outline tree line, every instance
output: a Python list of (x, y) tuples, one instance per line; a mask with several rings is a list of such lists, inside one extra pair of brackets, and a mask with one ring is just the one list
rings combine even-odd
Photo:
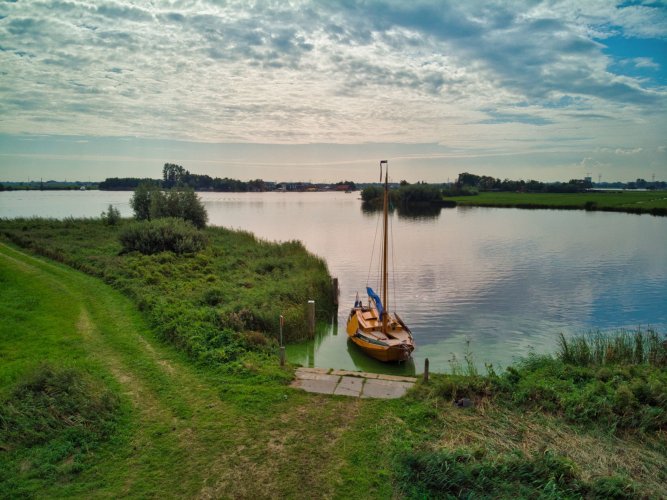
[(141, 184), (149, 183), (164, 189), (170, 189), (176, 187), (189, 188), (200, 191), (241, 192), (261, 192), (267, 190), (267, 184), (261, 179), (242, 181), (237, 179), (212, 177), (208, 175), (193, 174), (180, 165), (169, 163), (164, 163), (162, 179), (140, 178), (129, 177), (121, 178), (115, 177), (106, 179), (98, 185), (100, 190), (134, 190)]
[(567, 182), (557, 182), (547, 183), (534, 180), (512, 180), (506, 179), (502, 180), (493, 177), (468, 173), (461, 173), (450, 190), (452, 195), (469, 194), (473, 194), (477, 192), (499, 191), (512, 192), (530, 192), (553, 193), (572, 193), (584, 191), (593, 187), (593, 185), (590, 179), (572, 179)]

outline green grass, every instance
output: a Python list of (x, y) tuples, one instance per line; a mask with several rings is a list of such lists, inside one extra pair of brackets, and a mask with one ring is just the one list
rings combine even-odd
[[(26, 377), (46, 358), (58, 373), (73, 367), (98, 384), (100, 394), (109, 391), (121, 399), (113, 433), (93, 446), (88, 446), (80, 459), (56, 450), (49, 459), (31, 443), (2, 442), (0, 497), (29, 496), (51, 497), (142, 496), (184, 497), (209, 496), (296, 497), (306, 488), (316, 496), (333, 496), (345, 458), (339, 455), (338, 442), (355, 428), (361, 402), (350, 399), (315, 396), (288, 388), (285, 383), (292, 378), (292, 370), (279, 368), (276, 358), (268, 362), (262, 353), (246, 353), (229, 370), (192, 364), (184, 353), (158, 341), (131, 301), (98, 280), (60, 266), (42, 262), (0, 245), (0, 262), (5, 320), (0, 338), (2, 399), (12, 398)], [(57, 475), (34, 473), (45, 468), (59, 471)], [(363, 492), (357, 489), (354, 494), (362, 497)]]
[(576, 209), (628, 212), (633, 213), (652, 213), (656, 215), (667, 215), (667, 191), (651, 191), (641, 192), (625, 191), (623, 192), (550, 193), (522, 193), (500, 192), (483, 192), (473, 196), (448, 197), (447, 200), (454, 201), (460, 206), (478, 206), (501, 207), (534, 208)]
[[(318, 317), (329, 318), (333, 307), (331, 280), (325, 263), (307, 252), (300, 242), (272, 243), (259, 240), (249, 233), (218, 228), (207, 228), (204, 233), (209, 243), (201, 252), (178, 255), (168, 251), (146, 256), (138, 252), (124, 253), (118, 238), (134, 225), (126, 220), (111, 226), (100, 220), (79, 220), (18, 219), (0, 221), (0, 232), (16, 244), (102, 279), (135, 300), (160, 336), (187, 352), (193, 359), (211, 364), (232, 362), (248, 350), (275, 351), (280, 315), (285, 316), (285, 337), (288, 341), (304, 339), (308, 334), (305, 321), (307, 300), (316, 300)], [(270, 342), (262, 342), (254, 332), (262, 332)]]
[[(283, 368), (263, 350), (245, 350), (223, 364), (196, 364), (188, 353), (162, 335), (138, 290), (133, 294), (103, 273), (95, 273), (119, 287), (116, 291), (101, 280), (0, 244), (0, 400), (13, 402), (13, 407), (32, 408), (37, 404), (25, 405), (26, 381), (38, 379), (48, 382), (37, 386), (61, 387), (57, 380), (76, 380), (81, 390), (57, 403), (76, 402), (67, 412), (55, 411), (56, 421), (91, 422), (82, 428), (53, 425), (46, 438), (30, 442), (2, 436), (0, 451), (0, 497), (82, 498), (103, 497), (254, 497), (413, 498), (459, 496), (478, 497), (667, 497), (667, 442), (664, 422), (666, 369), (635, 358), (613, 364), (581, 366), (552, 357), (533, 357), (501, 374), (436, 375), (401, 400), (387, 401), (313, 395), (287, 387), (293, 369)], [(106, 231), (91, 223), (92, 240), (59, 224), (35, 232), (36, 241), (52, 239), (37, 249), (61, 248), (75, 253), (63, 259), (78, 266), (117, 258), (115, 243), (110, 240), (107, 255), (96, 231)], [(285, 265), (279, 257), (264, 255), (263, 243), (244, 235), (246, 252), (263, 260), (262, 268)], [(92, 421), (87, 400), (98, 408), (104, 394), (117, 401), (98, 423)], [(203, 291), (173, 270), (182, 283), (161, 293), (187, 295), (184, 290)], [(182, 260), (196, 282), (199, 278), (199, 255)], [(226, 296), (223, 290), (202, 295), (202, 303), (216, 304)], [(24, 411), (23, 428), (33, 429), (41, 414)], [(472, 408), (458, 408), (452, 401), (467, 396), (476, 403)], [(178, 261), (162, 253), (163, 262), (146, 261), (148, 266), (166, 263), (176, 269)], [(30, 391), (32, 399), (47, 391)]]

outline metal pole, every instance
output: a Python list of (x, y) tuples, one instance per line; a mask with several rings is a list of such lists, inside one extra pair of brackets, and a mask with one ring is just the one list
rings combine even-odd
[(308, 324), (309, 334), (314, 337), (315, 327), (315, 300), (308, 300)]

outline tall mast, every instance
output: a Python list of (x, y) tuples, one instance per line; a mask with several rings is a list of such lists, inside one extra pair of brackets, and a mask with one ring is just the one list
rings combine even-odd
[(385, 160), (381, 160), (381, 168), (384, 163), (385, 171), (385, 181), (383, 207), (383, 266), (382, 264), (383, 274), (382, 278), (383, 282), (382, 291), (382, 300), (384, 307), (384, 312), (382, 320), (382, 332), (387, 333), (388, 315), (388, 206), (389, 202), (388, 179), (388, 162)]

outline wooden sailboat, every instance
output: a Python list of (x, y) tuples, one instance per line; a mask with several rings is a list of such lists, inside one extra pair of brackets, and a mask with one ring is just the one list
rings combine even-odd
[(366, 305), (357, 298), (347, 321), (347, 331), (349, 338), (366, 353), (374, 358), (384, 362), (403, 361), (409, 359), (415, 346), (411, 331), (398, 315), (389, 311), (388, 302), (388, 212), (389, 202), (388, 179), (388, 162), (384, 160), (380, 162), (381, 170), (385, 168), (383, 212), (382, 274), (381, 299), (371, 288), (367, 286), (368, 301)]

